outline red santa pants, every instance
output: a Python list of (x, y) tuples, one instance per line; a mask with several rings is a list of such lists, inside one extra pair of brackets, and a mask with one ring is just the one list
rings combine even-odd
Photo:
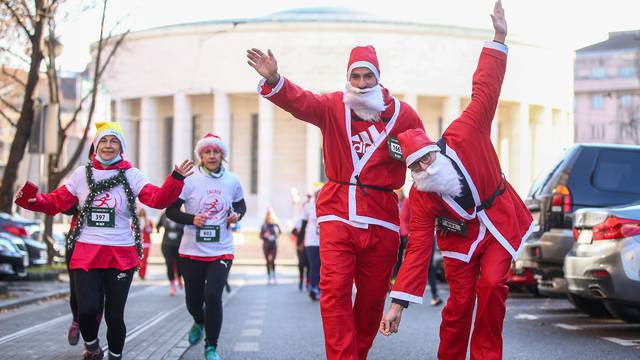
[(450, 288), (450, 294), (446, 305), (442, 312), (442, 321), (440, 329), (440, 344), (437, 358), (444, 360), (464, 360), (466, 356), (474, 307), (477, 298), (477, 307), (473, 333), (471, 337), (471, 360), (487, 360), (502, 359), (502, 336), (503, 322), (505, 315), (505, 303), (508, 293), (507, 280), (512, 257), (492, 235), (488, 235), (479, 245), (469, 263), (445, 257), (444, 261), (445, 275)]
[[(321, 296), (320, 303), (327, 359), (332, 360), (336, 359), (345, 360), (365, 359), (376, 335), (382, 315), (392, 270), (397, 258), (399, 243), (398, 233), (379, 226), (369, 225), (368, 229), (356, 228), (342, 222), (333, 221), (320, 223), (320, 256), (321, 260), (320, 281)], [(357, 291), (354, 304), (352, 304), (352, 289), (354, 281)]]

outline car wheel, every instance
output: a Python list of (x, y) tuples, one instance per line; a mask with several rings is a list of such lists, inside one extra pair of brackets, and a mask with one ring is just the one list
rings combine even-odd
[(541, 296), (540, 295), (537, 284), (535, 285), (527, 285), (526, 288), (527, 291), (537, 297)]
[(609, 301), (604, 304), (607, 310), (615, 317), (628, 323), (640, 323), (640, 307), (635, 307), (619, 303), (613, 301)]
[(571, 303), (579, 310), (593, 317), (609, 317), (610, 315), (605, 307), (603, 302), (599, 300), (585, 298), (574, 294), (568, 293), (567, 297), (570, 303)]

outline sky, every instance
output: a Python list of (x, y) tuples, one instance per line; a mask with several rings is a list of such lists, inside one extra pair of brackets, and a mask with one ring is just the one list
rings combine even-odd
[[(493, 8), (494, 0), (323, 0), (236, 0), (230, 1), (198, 0), (109, 0), (107, 12), (107, 29), (113, 29), (116, 33), (128, 30), (134, 31), (161, 26), (188, 22), (237, 18), (251, 18), (296, 8), (321, 7), (335, 7), (363, 11), (384, 19), (466, 27), (491, 29), (490, 14)], [(607, 39), (608, 32), (640, 29), (640, 0), (503, 0), (510, 34), (534, 43), (574, 50)], [(65, 50), (57, 61), (62, 69), (68, 71), (82, 71), (89, 60), (89, 45), (98, 38), (101, 1), (68, 0), (59, 11), (66, 18), (59, 22), (57, 31)], [(97, 2), (97, 7), (85, 9), (91, 1)]]

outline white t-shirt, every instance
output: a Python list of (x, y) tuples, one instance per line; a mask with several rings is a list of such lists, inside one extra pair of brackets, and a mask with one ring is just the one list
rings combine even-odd
[(232, 203), (242, 200), (245, 196), (240, 182), (236, 175), (227, 171), (219, 178), (214, 178), (202, 171), (199, 166), (192, 176), (187, 177), (180, 197), (184, 202), (185, 213), (194, 215), (204, 213), (209, 215), (204, 227), (198, 230), (195, 225), (186, 225), (178, 253), (185, 255), (208, 257), (233, 254), (234, 250), (232, 234), (225, 221), (232, 208)]
[[(92, 208), (88, 213), (88, 219), (85, 219), (85, 224), (77, 241), (93, 244), (116, 246), (130, 246), (135, 244), (131, 226), (131, 218), (126, 195), (122, 185), (119, 185), (95, 197)], [(89, 192), (85, 166), (76, 168), (65, 184), (68, 191), (79, 199), (79, 206), (83, 206)], [(144, 186), (150, 182), (138, 168), (130, 168), (124, 172), (136, 199)], [(117, 175), (119, 170), (101, 170), (93, 168), (93, 180), (97, 182)]]
[(319, 236), (319, 231), (318, 220), (316, 214), (316, 202), (312, 199), (303, 206), (303, 212), (302, 219), (308, 221), (305, 230), (305, 246), (319, 246), (320, 241)]

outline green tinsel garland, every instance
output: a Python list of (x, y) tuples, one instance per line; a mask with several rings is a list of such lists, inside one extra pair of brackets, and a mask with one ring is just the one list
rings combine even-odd
[(141, 234), (140, 233), (139, 219), (137, 213), (136, 199), (125, 175), (125, 170), (118, 170), (118, 174), (112, 177), (96, 182), (94, 182), (91, 163), (86, 165), (86, 176), (89, 187), (89, 193), (83, 205), (77, 218), (77, 223), (69, 234), (66, 241), (68, 251), (72, 253), (77, 239), (80, 235), (81, 231), (84, 226), (87, 216), (87, 212), (91, 207), (96, 196), (119, 185), (122, 185), (127, 198), (128, 207), (131, 217), (135, 243), (139, 259), (143, 257)]

